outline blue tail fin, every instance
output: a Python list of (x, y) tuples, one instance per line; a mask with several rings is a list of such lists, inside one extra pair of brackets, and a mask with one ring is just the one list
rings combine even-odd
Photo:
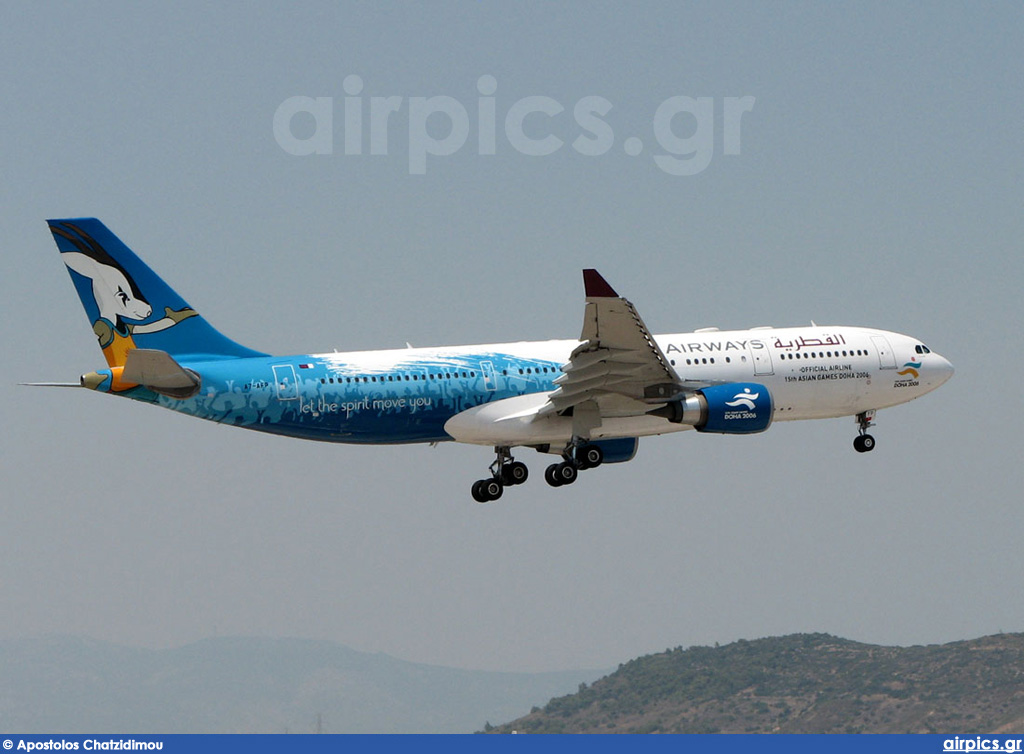
[(192, 360), (254, 357), (267, 355), (240, 345), (218, 332), (142, 261), (100, 221), (94, 218), (48, 220), (49, 226), (110, 367), (123, 366), (128, 352), (136, 347), (163, 351), (179, 359)]

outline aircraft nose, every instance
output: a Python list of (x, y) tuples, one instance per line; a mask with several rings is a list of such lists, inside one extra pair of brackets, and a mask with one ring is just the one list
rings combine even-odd
[(929, 366), (934, 374), (938, 384), (942, 384), (947, 381), (952, 377), (955, 370), (951, 362), (944, 357), (933, 352), (931, 355)]

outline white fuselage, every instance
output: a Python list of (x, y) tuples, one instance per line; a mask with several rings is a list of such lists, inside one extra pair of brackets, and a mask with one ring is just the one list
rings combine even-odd
[[(756, 382), (768, 387), (774, 402), (773, 422), (848, 416), (901, 404), (934, 390), (952, 376), (953, 368), (945, 358), (928, 350), (918, 339), (892, 332), (866, 328), (813, 326), (793, 328), (763, 328), (735, 331), (701, 331), (653, 336), (681, 380), (689, 382)], [(527, 444), (564, 442), (572, 436), (572, 419), (556, 415), (539, 419), (533, 414), (547, 400), (545, 391), (503, 400), (500, 406), (483, 405), (449, 420), (444, 429), (457, 441), (481, 444)], [(685, 424), (675, 424), (654, 416), (605, 417), (600, 426), (590, 432), (593, 438), (657, 435), (692, 428)], [(550, 341), (470, 347), (464, 350), (499, 351), (538, 361), (565, 363), (579, 341)]]

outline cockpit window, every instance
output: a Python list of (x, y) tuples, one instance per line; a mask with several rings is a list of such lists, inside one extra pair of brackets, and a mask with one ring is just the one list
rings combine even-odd
[(915, 346), (915, 352), (919, 354), (926, 354), (930, 353), (930, 349), (926, 346), (920, 344)]

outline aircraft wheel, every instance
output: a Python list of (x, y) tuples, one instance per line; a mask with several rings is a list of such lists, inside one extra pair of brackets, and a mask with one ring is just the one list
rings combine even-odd
[(484, 503), (494, 501), (498, 499), (502, 496), (503, 489), (502, 485), (498, 480), (492, 479), (484, 479), (474, 483), (472, 487), (472, 495), (475, 500), (480, 503)]
[(502, 496), (503, 488), (501, 482), (495, 479), (482, 480), (481, 486), (481, 490), (487, 497), (488, 501), (496, 501)]
[(871, 451), (875, 445), (875, 441), (872, 435), (866, 434), (857, 437), (854, 441), (854, 447), (856, 451), (862, 453)]
[(566, 485), (571, 484), (576, 481), (578, 474), (577, 468), (573, 465), (564, 461), (563, 463), (557, 464), (555, 473), (561, 485)]
[(544, 473), (545, 480), (550, 486), (555, 487), (561, 486), (563, 483), (558, 474), (558, 470), (561, 464), (553, 464), (548, 466)]
[(603, 452), (599, 446), (589, 444), (580, 448), (577, 452), (576, 457), (581, 469), (592, 469), (600, 466), (603, 461)]
[(475, 501), (479, 503), (485, 503), (489, 501), (489, 499), (482, 489), (485, 480), (480, 480), (473, 483), (471, 491), (472, 491), (472, 495)]
[(527, 480), (529, 473), (528, 467), (523, 463), (518, 461), (507, 465), (502, 469), (502, 481), (507, 485), (518, 485), (523, 483)]

